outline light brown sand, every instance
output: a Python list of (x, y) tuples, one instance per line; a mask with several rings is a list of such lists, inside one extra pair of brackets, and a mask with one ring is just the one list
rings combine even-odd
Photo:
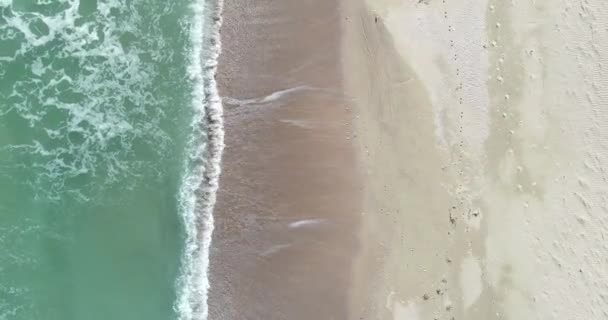
[[(225, 97), (226, 131), (226, 147), (215, 215), (216, 221), (211, 259), (210, 319), (348, 319), (348, 298), (352, 265), (356, 250), (362, 191), (356, 170), (349, 104), (342, 91), (339, 32), (340, 24), (336, 1), (320, 0), (257, 0), (226, 2), (222, 34), (224, 47), (220, 62), (218, 79), (221, 95)], [(279, 96), (272, 94), (296, 87), (292, 92)]]
[(361, 232), (362, 249), (352, 291), (355, 295), (352, 301), (353, 319), (411, 319), (420, 313), (422, 319), (432, 319), (433, 311), (415, 310), (402, 302), (413, 301), (441, 311), (442, 318), (455, 314), (447, 297), (456, 280), (450, 264), (461, 255), (462, 248), (452, 246), (450, 234), (456, 227), (450, 220), (450, 210), (457, 210), (442, 185), (448, 178), (444, 170), (448, 164), (443, 154), (434, 147), (433, 115), (428, 95), (414, 72), (400, 58), (379, 16), (375, 15), (360, 1), (345, 1), (344, 70), (348, 91), (356, 100), (357, 130), (359, 134), (360, 158), (365, 172), (366, 190), (365, 217)]
[(345, 0), (344, 70), (348, 91), (355, 99), (358, 118), (356, 125), (366, 177), (366, 216), (362, 224), (363, 250), (354, 276), (353, 318), (409, 320), (428, 319), (606, 319), (608, 312), (606, 259), (608, 250), (605, 240), (608, 234), (606, 185), (607, 147), (606, 81), (608, 2), (597, 0), (579, 2), (474, 0), (435, 1), (368, 0), (367, 5)]

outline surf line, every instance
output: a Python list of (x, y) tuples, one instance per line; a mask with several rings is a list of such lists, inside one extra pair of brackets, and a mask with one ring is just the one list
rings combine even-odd
[(215, 78), (221, 47), (220, 30), (222, 23), (222, 15), (224, 0), (196, 0), (191, 6), (192, 13), (190, 59), (188, 75), (193, 87), (193, 94), (191, 104), (194, 110), (194, 115), (190, 125), (191, 134), (187, 142), (182, 181), (178, 196), (179, 213), (183, 222), (185, 233), (185, 243), (180, 262), (180, 274), (177, 280), (177, 299), (173, 307), (179, 320), (206, 320), (208, 316), (208, 292), (210, 287), (208, 275), (209, 265), (209, 254), (214, 226), (213, 210), (216, 200), (224, 142), (223, 107)]

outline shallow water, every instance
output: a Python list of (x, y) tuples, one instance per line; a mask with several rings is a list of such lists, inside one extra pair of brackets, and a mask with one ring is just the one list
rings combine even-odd
[(200, 100), (202, 66), (192, 58), (194, 53), (205, 55), (194, 38), (201, 35), (201, 10), (193, 0), (166, 1), (162, 0), (0, 0), (0, 319), (90, 319), (188, 319), (177, 306), (191, 279), (187, 276), (177, 280), (193, 259), (183, 245), (192, 237), (188, 224), (197, 224), (194, 206), (185, 206), (200, 188), (202, 179), (192, 179), (191, 174), (203, 174), (205, 161), (190, 159), (194, 148), (205, 151), (205, 125), (194, 121), (204, 118), (205, 107)]

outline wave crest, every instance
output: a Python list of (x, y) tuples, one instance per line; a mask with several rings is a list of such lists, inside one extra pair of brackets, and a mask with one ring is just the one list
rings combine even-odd
[(222, 19), (223, 0), (200, 0), (192, 5), (193, 19), (191, 34), (192, 43), (189, 75), (194, 85), (194, 91), (192, 104), (196, 113), (191, 124), (192, 133), (188, 143), (182, 183), (179, 195), (180, 214), (183, 220), (186, 236), (186, 242), (181, 263), (181, 273), (178, 279), (178, 295), (175, 307), (179, 320), (200, 320), (207, 319), (208, 311), (207, 301), (209, 286), (208, 274), (209, 264), (209, 252), (214, 224), (212, 211), (216, 201), (216, 194), (221, 169), (220, 165), (224, 144), (223, 109), (215, 78), (218, 58), (221, 50), (220, 31)]

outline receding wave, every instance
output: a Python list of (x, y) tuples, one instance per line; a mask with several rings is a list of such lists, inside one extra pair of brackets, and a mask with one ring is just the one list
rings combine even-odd
[(224, 145), (224, 137), (221, 99), (218, 93), (215, 78), (217, 62), (221, 49), (219, 29), (222, 21), (221, 14), (224, 0), (199, 0), (192, 5), (193, 20), (191, 34), (192, 43), (190, 60), (189, 76), (194, 85), (192, 106), (195, 110), (195, 115), (191, 123), (192, 133), (188, 141), (182, 183), (179, 195), (179, 205), (186, 233), (186, 242), (181, 263), (181, 272), (178, 282), (178, 296), (175, 307), (179, 320), (199, 320), (206, 319), (208, 314), (207, 299), (209, 287), (208, 273), (209, 263), (209, 251), (214, 224), (212, 211), (216, 200), (221, 157)]

